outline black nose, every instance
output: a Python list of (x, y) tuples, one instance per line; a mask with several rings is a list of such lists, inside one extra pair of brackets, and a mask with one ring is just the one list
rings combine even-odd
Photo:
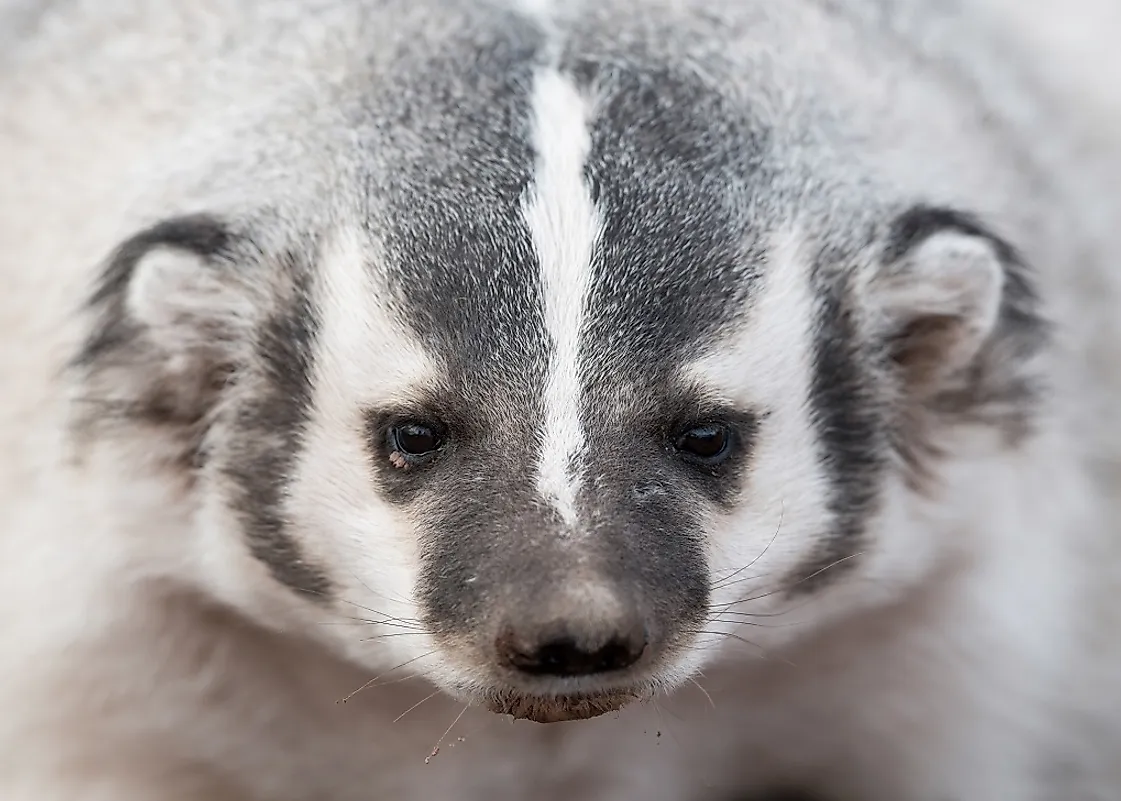
[(536, 636), (521, 634), (514, 628), (508, 627), (496, 642), (498, 658), (505, 666), (529, 675), (563, 677), (582, 676), (623, 670), (633, 665), (640, 659), (647, 645), (646, 634), (640, 621), (634, 620), (599, 637), (572, 624), (557, 623), (536, 631)]

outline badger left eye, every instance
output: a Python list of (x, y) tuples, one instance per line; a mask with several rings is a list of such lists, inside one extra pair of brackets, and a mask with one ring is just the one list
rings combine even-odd
[(706, 465), (714, 465), (723, 461), (731, 454), (733, 435), (728, 426), (720, 423), (708, 423), (691, 427), (680, 432), (673, 441), (674, 449), (687, 460)]
[(420, 423), (410, 422), (394, 426), (389, 430), (390, 445), (393, 452), (412, 457), (424, 456), (432, 453), (439, 449), (443, 443), (444, 439), (443, 433), (436, 427)]

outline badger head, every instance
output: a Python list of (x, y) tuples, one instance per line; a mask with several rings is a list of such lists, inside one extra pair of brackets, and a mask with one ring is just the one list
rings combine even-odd
[[(89, 441), (110, 442), (176, 485), (190, 511), (190, 537), (200, 556), (199, 586), (269, 627), (301, 633), (370, 670), (424, 675), (447, 692), (497, 711), (545, 722), (590, 717), (675, 687), (720, 655), (754, 657), (906, 592), (947, 558), (957, 507), (952, 466), (1002, 458), (1029, 440), (1039, 395), (1043, 326), (1024, 259), (941, 180), (921, 176), (960, 175), (971, 154), (950, 159), (930, 119), (912, 120), (904, 135), (881, 115), (872, 126), (842, 113), (866, 102), (827, 70), (789, 60), (662, 52), (659, 28), (609, 41), (576, 26), (559, 49), (533, 21), (505, 14), (499, 22), (474, 21), (386, 62), (375, 79), (334, 111), (318, 164), (322, 207), (303, 217), (262, 188), (259, 205), (182, 207), (129, 239), (109, 259), (90, 304), (95, 324), (73, 367), (81, 388), (77, 431)], [(716, 23), (697, 42), (767, 35)], [(859, 73), (860, 57), (833, 41), (834, 58)], [(309, 180), (298, 159), (285, 168), (292, 187)], [(324, 625), (344, 617), (366, 620), (367, 628)], [(922, 107), (945, 123), (937, 98)]]

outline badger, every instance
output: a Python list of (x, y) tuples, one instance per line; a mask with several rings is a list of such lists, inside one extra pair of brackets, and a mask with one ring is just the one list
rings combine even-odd
[(801, 797), (830, 801), (1114, 801), (1121, 797), (1121, 112), (1120, 12), (1107, 0), (947, 3), (928, 0), (295, 0), (186, 3), (4, 0), (0, 4), (0, 410), (0, 795), (7, 801), (544, 801), (573, 798), (708, 801)]

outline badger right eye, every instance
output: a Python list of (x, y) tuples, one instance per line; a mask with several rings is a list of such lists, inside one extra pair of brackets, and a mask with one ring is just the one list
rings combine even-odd
[(722, 424), (714, 423), (694, 426), (680, 432), (674, 440), (674, 448), (683, 458), (706, 465), (714, 465), (724, 460), (730, 453), (732, 442), (732, 434), (728, 427)]
[(389, 442), (391, 453), (406, 457), (419, 457), (426, 456), (435, 452), (443, 445), (445, 438), (444, 432), (438, 427), (416, 422), (407, 422), (392, 426), (389, 430)]

